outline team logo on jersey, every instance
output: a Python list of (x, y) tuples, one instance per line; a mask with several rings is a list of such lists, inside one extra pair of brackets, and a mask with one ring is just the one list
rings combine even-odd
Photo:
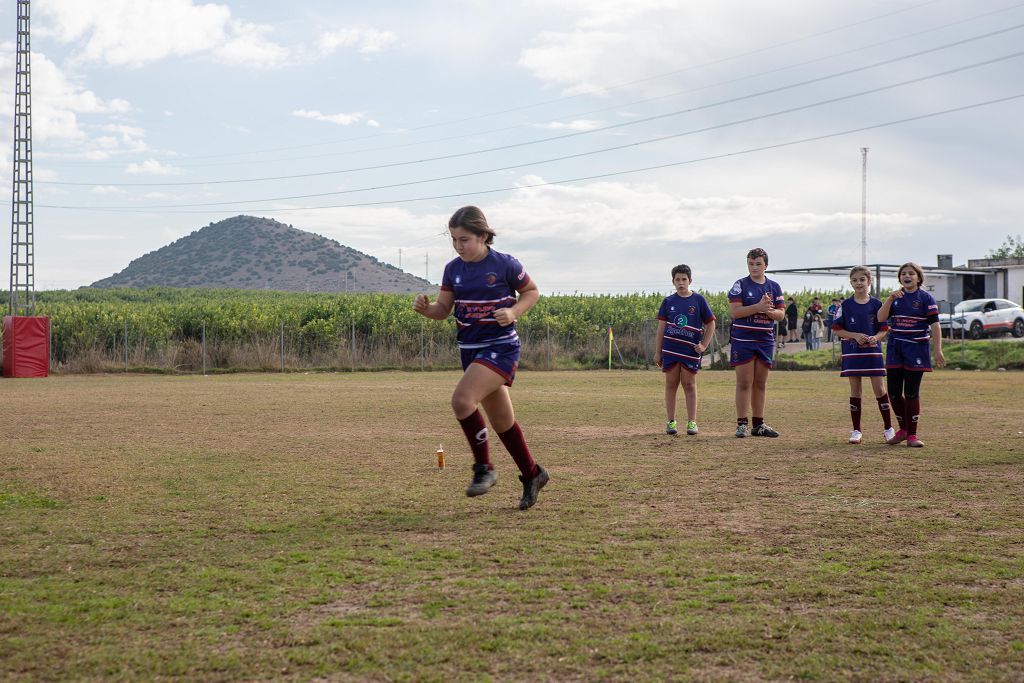
[(685, 327), (688, 322), (688, 317), (684, 314), (680, 314), (676, 316), (676, 317), (674, 322), (676, 326), (681, 327)]
[(922, 363), (921, 359), (919, 358), (917, 359), (915, 359), (916, 366), (917, 365), (921, 365)]
[(492, 287), (496, 285), (497, 279), (497, 274), (493, 272), (488, 272), (485, 277), (486, 283), (488, 287)]
[(742, 290), (741, 285), (738, 280), (733, 286), (729, 293), (732, 295), (736, 295), (740, 294)]
[(921, 305), (920, 301), (916, 300), (914, 300), (911, 304), (912, 308), (916, 309), (920, 309)]
[(491, 352), (491, 359), (494, 360), (497, 358), (497, 353), (495, 352)]
[(752, 297), (753, 295), (754, 294), (750, 291), (747, 291), (747, 295), (748, 297)]
[(524, 280), (526, 276), (525, 269), (518, 274), (516, 279), (520, 281)]
[(694, 306), (690, 306), (688, 312), (692, 315), (696, 314), (696, 307)]
[(456, 285), (457, 284), (461, 284), (461, 276), (456, 276), (454, 281)]

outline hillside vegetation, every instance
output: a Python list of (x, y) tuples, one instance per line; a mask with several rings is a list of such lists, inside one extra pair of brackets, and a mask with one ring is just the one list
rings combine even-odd
[(226, 288), (279, 290), (313, 292), (418, 292), (433, 286), (429, 282), (333, 240), (270, 219), (247, 216), (237, 216), (207, 226), (155, 251), (134, 260), (123, 270), (92, 285), (100, 288), (123, 287), (141, 288), (154, 287)]

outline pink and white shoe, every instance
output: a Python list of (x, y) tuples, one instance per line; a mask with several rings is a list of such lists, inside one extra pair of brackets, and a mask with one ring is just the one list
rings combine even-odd
[(849, 439), (849, 444), (860, 444), (862, 440), (862, 432), (855, 429), (851, 431)]
[(890, 445), (895, 445), (907, 440), (908, 436), (907, 432), (903, 429), (899, 429), (893, 436), (885, 442)]
[(894, 428), (891, 427), (884, 430), (883, 435), (883, 441), (887, 443), (891, 439), (895, 436), (896, 432)]
[(925, 444), (915, 435), (910, 435), (907, 439), (907, 447), (919, 448), (924, 447)]

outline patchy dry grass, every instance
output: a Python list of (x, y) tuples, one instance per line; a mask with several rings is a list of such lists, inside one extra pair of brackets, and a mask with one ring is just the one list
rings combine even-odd
[[(1024, 664), (1024, 374), (938, 372), (924, 380), (923, 450), (881, 446), (878, 414), (866, 409), (866, 445), (848, 446), (845, 383), (832, 373), (779, 373), (771, 379), (768, 420), (784, 434), (779, 440), (733, 439), (732, 376), (722, 371), (701, 374), (700, 436), (664, 437), (659, 372), (522, 373), (514, 390), (520, 419), (538, 457), (553, 476), (534, 510), (518, 512), (514, 465), (495, 443), (500, 484), (484, 498), (466, 499), (470, 456), (446, 404), (456, 373), (429, 373), (191, 376), (79, 376), (0, 382), (5, 427), (0, 448), (0, 679), (399, 680), (524, 680), (693, 679), (1021, 680)], [(449, 469), (437, 471), (433, 454), (439, 440), (448, 450)]]

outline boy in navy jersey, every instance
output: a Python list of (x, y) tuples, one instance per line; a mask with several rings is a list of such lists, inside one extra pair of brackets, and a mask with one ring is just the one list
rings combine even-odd
[[(769, 257), (764, 249), (756, 248), (747, 253), (748, 276), (735, 282), (728, 295), (732, 322), (730, 336), (730, 365), (736, 369), (736, 400), (737, 420), (736, 437), (741, 438), (751, 434), (755, 436), (778, 437), (779, 433), (764, 422), (767, 379), (773, 363), (774, 343), (774, 324), (785, 316), (785, 302), (779, 285), (764, 276)], [(748, 430), (748, 410), (752, 412), (753, 424)]]
[(678, 432), (675, 416), (677, 389), (681, 383), (684, 390), (688, 418), (686, 429), (688, 435), (697, 435), (696, 412), (697, 393), (696, 386), (696, 375), (700, 368), (701, 355), (714, 333), (715, 317), (702, 294), (691, 292), (689, 288), (692, 274), (689, 266), (682, 264), (672, 268), (672, 281), (677, 293), (665, 298), (660, 307), (658, 314), (659, 321), (656, 341), (655, 364), (662, 368), (665, 378), (666, 433), (673, 436)]
[(413, 305), (415, 311), (429, 318), (443, 320), (454, 310), (462, 366), (465, 372), (455, 389), (450, 402), (474, 455), (473, 478), (466, 492), (471, 497), (485, 494), (496, 482), (496, 474), (489, 458), (488, 430), (477, 406), (483, 406), (492, 426), (520, 469), (523, 490), (518, 509), (524, 510), (534, 505), (540, 490), (550, 480), (547, 471), (535, 462), (515, 416), (508, 389), (513, 383), (520, 355), (520, 343), (515, 327), (516, 319), (527, 312), (539, 298), (539, 289), (515, 258), (490, 248), (496, 232), (491, 230), (482, 211), (472, 205), (456, 210), (449, 221), (449, 229), (457, 256), (445, 266), (441, 287), (436, 301), (432, 303), (426, 295), (417, 295)]
[(872, 281), (871, 270), (864, 266), (857, 266), (850, 270), (850, 279), (854, 292), (853, 296), (841, 302), (835, 311), (832, 329), (836, 337), (841, 339), (842, 363), (840, 377), (849, 377), (850, 389), (850, 411), (853, 427), (849, 440), (850, 444), (860, 444), (862, 440), (861, 423), (862, 377), (869, 377), (884, 423), (883, 440), (887, 442), (896, 435), (891, 423), (889, 399), (883, 387), (883, 378), (886, 374), (882, 352), (881, 341), (888, 333), (888, 323), (877, 321), (877, 314), (883, 303), (869, 294)]
[(934, 339), (934, 357), (936, 366), (941, 367), (945, 365), (938, 319), (938, 307), (933, 297), (921, 288), (925, 277), (920, 266), (911, 262), (899, 267), (898, 276), (901, 287), (890, 294), (879, 309), (877, 316), (879, 322), (888, 322), (891, 330), (887, 345), (886, 363), (888, 389), (900, 428), (887, 443), (894, 445), (906, 440), (909, 447), (920, 447), (924, 445), (917, 435), (920, 413), (920, 387), (924, 372), (931, 372), (930, 341)]

